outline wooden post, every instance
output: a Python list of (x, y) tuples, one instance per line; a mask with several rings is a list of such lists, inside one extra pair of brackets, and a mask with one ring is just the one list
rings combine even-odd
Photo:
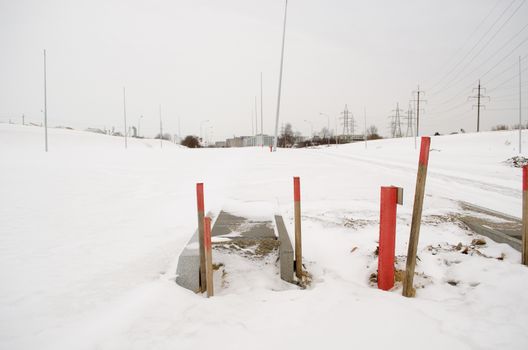
[(416, 263), (416, 257), (421, 221), (424, 195), (430, 147), (430, 137), (421, 137), (421, 144), (418, 169), (417, 176), (412, 218), (410, 236), (408, 246), (408, 250), (405, 275), (403, 285), (403, 296), (412, 297), (415, 295), (415, 290), (413, 287), (413, 281)]
[(302, 254), (301, 231), (301, 218), (300, 195), (300, 177), (294, 177), (294, 206), (295, 228), (295, 259), (296, 275), (298, 279), (302, 279)]
[(204, 241), (204, 197), (203, 183), (196, 183), (197, 200), (198, 222), (198, 233), (200, 262), (199, 275), (199, 282), (200, 292), (206, 292), (205, 260)]
[(523, 187), (522, 210), (522, 264), (523, 264), (528, 266), (528, 164), (523, 167)]
[(397, 204), (401, 204), (403, 192), (401, 188), (392, 186), (388, 187), (381, 187), (380, 210), (380, 234), (379, 241), (378, 264), (378, 288), (386, 291), (391, 289), (394, 285), (394, 271), (395, 249), (396, 221), (396, 212)]
[(205, 276), (206, 283), (207, 297), (210, 297), (214, 295), (213, 286), (213, 274), (212, 257), (211, 234), (211, 218), (205, 216), (204, 223), (204, 237), (205, 259)]

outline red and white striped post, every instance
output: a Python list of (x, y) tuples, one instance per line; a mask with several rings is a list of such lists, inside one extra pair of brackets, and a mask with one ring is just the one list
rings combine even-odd
[(394, 186), (388, 187), (381, 187), (380, 214), (380, 232), (378, 258), (378, 288), (386, 291), (391, 289), (394, 285), (394, 271), (395, 249), (396, 223), (397, 204), (402, 204), (402, 189)]
[(207, 297), (211, 297), (214, 293), (213, 288), (213, 277), (212, 256), (211, 233), (211, 218), (205, 216), (204, 223), (204, 243), (203, 241), (205, 252), (205, 269)]
[(522, 264), (528, 265), (528, 164), (523, 167), (523, 187), (522, 208)]
[(204, 188), (203, 183), (197, 183), (196, 186), (197, 201), (198, 223), (198, 229), (199, 251), (200, 258), (199, 279), (199, 286), (200, 292), (205, 292), (206, 290), (205, 262), (204, 237), (204, 216), (205, 218), (204, 209)]
[(294, 177), (294, 208), (295, 230), (295, 263), (296, 275), (298, 279), (302, 279), (302, 254), (301, 231), (301, 218), (300, 195), (300, 177)]
[(427, 172), (430, 147), (430, 137), (421, 137), (421, 144), (418, 169), (412, 218), (410, 237), (408, 245), (408, 251), (406, 265), (405, 277), (403, 283), (403, 296), (412, 297), (415, 295), (415, 290), (413, 286), (413, 281), (416, 263), (416, 258), (421, 222)]

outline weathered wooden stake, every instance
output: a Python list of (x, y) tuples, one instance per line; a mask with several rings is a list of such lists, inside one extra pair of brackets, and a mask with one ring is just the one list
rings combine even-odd
[(528, 267), (528, 164), (523, 167), (523, 183), (522, 214), (522, 264), (527, 265)]
[(395, 238), (396, 234), (396, 218), (397, 204), (402, 204), (403, 189), (397, 187), (392, 186), (388, 187), (381, 187), (380, 210), (380, 232), (378, 258), (378, 288), (386, 291), (391, 289), (394, 285)]
[(206, 291), (205, 261), (204, 240), (204, 196), (203, 183), (196, 183), (197, 201), (198, 216), (199, 252), (200, 257), (199, 280), (199, 288), (202, 293)]
[(410, 237), (408, 245), (408, 252), (407, 256), (405, 276), (403, 284), (403, 296), (412, 297), (415, 295), (415, 290), (413, 286), (413, 281), (416, 263), (416, 257), (421, 221), (426, 180), (430, 145), (430, 137), (422, 137), (416, 185), (412, 219), (411, 226)]
[(296, 275), (298, 279), (302, 279), (302, 253), (301, 230), (301, 218), (300, 195), (300, 177), (294, 177), (294, 206), (295, 228), (295, 259)]
[(207, 297), (210, 297), (214, 295), (213, 286), (213, 274), (212, 257), (211, 234), (211, 218), (205, 216), (204, 223), (204, 237), (205, 259), (205, 276), (206, 283)]

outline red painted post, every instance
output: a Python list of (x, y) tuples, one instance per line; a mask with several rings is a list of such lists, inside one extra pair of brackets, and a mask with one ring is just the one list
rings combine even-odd
[(522, 264), (528, 265), (528, 164), (523, 167), (523, 183), (522, 214)]
[(391, 186), (389, 187), (381, 187), (380, 220), (380, 229), (378, 259), (378, 288), (386, 291), (391, 289), (394, 285), (394, 271), (395, 249), (396, 223), (396, 211), (398, 199), (398, 188)]
[(205, 292), (206, 290), (205, 262), (204, 238), (204, 190), (203, 183), (196, 183), (197, 203), (198, 220), (199, 250), (200, 259), (199, 278), (199, 284), (200, 292)]
[(213, 279), (212, 256), (211, 233), (211, 218), (205, 216), (204, 223), (204, 237), (205, 261), (205, 266), (206, 284), (207, 296), (210, 297), (214, 295), (213, 288)]
[(295, 263), (296, 275), (298, 279), (302, 279), (302, 253), (301, 230), (301, 218), (300, 195), (300, 177), (294, 177), (294, 207), (295, 229)]

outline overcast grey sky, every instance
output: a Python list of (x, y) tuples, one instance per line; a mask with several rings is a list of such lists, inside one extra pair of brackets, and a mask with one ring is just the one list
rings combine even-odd
[[(42, 49), (48, 49), (48, 112), (50, 124), (85, 128), (90, 126), (122, 129), (122, 86), (127, 88), (127, 113), (132, 126), (143, 114), (142, 131), (153, 136), (158, 129), (158, 104), (162, 105), (165, 130), (177, 134), (179, 116), (183, 134), (200, 134), (200, 121), (208, 119), (213, 140), (250, 133), (255, 97), (259, 95), (259, 77), (262, 70), (264, 78), (264, 132), (272, 134), (275, 116), (284, 0), (104, 1), (0, 1), (0, 121), (17, 120), (23, 114), (31, 121), (41, 121), (43, 105)], [(517, 121), (518, 56), (528, 56), (528, 5), (525, 0), (365, 1), (328, 0), (289, 0), (281, 115), (281, 122), (288, 122), (305, 134), (310, 133), (309, 119), (317, 130), (326, 125), (327, 119), (320, 112), (330, 115), (333, 129), (336, 117), (346, 103), (356, 117), (359, 127), (363, 130), (363, 107), (367, 108), (368, 125), (375, 124), (382, 134), (388, 135), (388, 117), (398, 101), (405, 110), (418, 83), (426, 92), (427, 102), (421, 123), (424, 133), (475, 129), (476, 113), (466, 101), (480, 76), (491, 100), (482, 115), (481, 125), (484, 130), (498, 123), (513, 124)], [(524, 76), (528, 79), (528, 59), (524, 59)], [(526, 83), (523, 96), (528, 96)]]

